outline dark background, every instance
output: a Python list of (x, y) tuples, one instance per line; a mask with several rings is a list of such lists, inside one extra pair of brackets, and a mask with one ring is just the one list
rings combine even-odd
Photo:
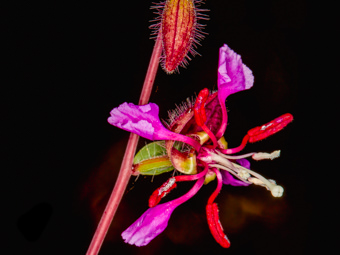
[[(126, 101), (137, 103), (153, 46), (148, 27), (155, 16), (149, 8), (149, 1), (132, 1), (98, 3), (13, 3), (2, 17), (3, 48), (2, 119), (3, 168), (2, 191), (3, 249), (8, 250), (3, 254), (85, 254), (117, 176), (129, 133), (109, 125), (106, 120), (111, 109)], [(146, 210), (149, 195), (171, 175), (132, 178), (103, 246), (100, 254), (227, 254), (264, 253), (287, 254), (305, 254), (323, 249), (324, 245), (319, 239), (319, 234), (326, 234), (323, 216), (317, 211), (326, 204), (316, 186), (323, 183), (316, 172), (322, 171), (320, 154), (314, 149), (320, 147), (323, 109), (323, 88), (328, 85), (327, 74), (336, 69), (324, 57), (322, 42), (329, 26), (322, 26), (319, 7), (302, 0), (252, 1), (209, 0), (202, 8), (210, 9), (210, 20), (199, 22), (207, 25), (205, 32), (209, 33), (197, 50), (202, 56), (193, 59), (187, 69), (180, 68), (180, 74), (167, 75), (159, 69), (150, 101), (159, 104), (161, 118), (167, 118), (167, 111), (204, 88), (216, 89), (218, 50), (225, 42), (242, 57), (243, 61), (253, 72), (256, 82), (251, 90), (228, 97), (229, 123), (225, 136), (231, 147), (238, 146), (247, 130), (267, 122), (286, 112), (294, 114), (294, 121), (283, 131), (264, 141), (247, 146), (244, 152), (282, 150), (282, 156), (277, 160), (252, 163), (252, 168), (267, 177), (274, 179), (286, 189), (283, 198), (274, 198), (262, 187), (238, 187), (224, 186), (218, 198), (221, 221), (232, 244), (229, 250), (222, 249), (211, 236), (205, 218), (206, 201), (215, 187), (215, 182), (203, 187), (197, 195), (174, 211), (167, 229), (146, 247), (138, 248), (124, 243), (119, 235)], [(193, 184), (180, 184), (168, 200), (183, 194)], [(332, 15), (326, 17), (332, 24)]]

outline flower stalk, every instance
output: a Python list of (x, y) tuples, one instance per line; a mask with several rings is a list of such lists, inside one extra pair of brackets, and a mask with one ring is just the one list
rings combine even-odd
[[(132, 171), (131, 172), (134, 157), (139, 138), (138, 134), (130, 133), (129, 139), (127, 145), (121, 166), (116, 182), (109, 199), (93, 237), (89, 247), (87, 251), (86, 255), (97, 255), (99, 252), (102, 244), (120, 203), (125, 190), (128, 184)], [(155, 43), (149, 64), (146, 76), (144, 82), (141, 94), (139, 101), (139, 105), (144, 105), (148, 103), (158, 68), (158, 66), (162, 50), (162, 44), (160, 35), (159, 34)]]

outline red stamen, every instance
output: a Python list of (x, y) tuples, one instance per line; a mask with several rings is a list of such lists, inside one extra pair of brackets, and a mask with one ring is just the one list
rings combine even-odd
[(217, 243), (219, 243), (222, 247), (227, 248), (231, 247), (230, 246), (230, 242), (226, 235), (225, 235), (221, 224), (219, 219), (218, 208), (216, 203), (212, 203), (214, 204), (207, 204), (206, 209), (208, 225), (211, 232), (213, 236)]
[(286, 113), (275, 119), (261, 126), (257, 127), (254, 128), (248, 131), (249, 138), (249, 142), (251, 143), (259, 141), (264, 139), (278, 132), (288, 125), (293, 119), (293, 117), (290, 113)]
[(153, 207), (157, 205), (163, 197), (164, 197), (173, 189), (177, 186), (175, 178), (170, 178), (161, 186), (153, 192), (149, 199), (149, 207)]
[(200, 126), (208, 135), (212, 141), (213, 143), (213, 148), (216, 148), (217, 146), (217, 140), (215, 136), (211, 131), (205, 124), (205, 123), (207, 119), (205, 109), (205, 103), (207, 100), (209, 95), (209, 91), (206, 87), (205, 89), (201, 90), (199, 94), (196, 99), (195, 106), (194, 105), (195, 120), (198, 126)]

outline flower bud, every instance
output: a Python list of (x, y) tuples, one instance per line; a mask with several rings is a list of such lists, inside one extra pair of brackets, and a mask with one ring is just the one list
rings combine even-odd
[(170, 74), (177, 70), (179, 65), (183, 67), (188, 63), (186, 59), (190, 60), (188, 53), (189, 52), (193, 55), (199, 54), (193, 49), (195, 48), (194, 43), (198, 43), (198, 40), (203, 38), (203, 37), (199, 30), (202, 26), (197, 23), (197, 17), (199, 16), (204, 19), (206, 15), (200, 15), (197, 8), (195, 6), (195, 0), (166, 0), (162, 14), (160, 30), (162, 35), (163, 47), (163, 57), (162, 68), (169, 74)]

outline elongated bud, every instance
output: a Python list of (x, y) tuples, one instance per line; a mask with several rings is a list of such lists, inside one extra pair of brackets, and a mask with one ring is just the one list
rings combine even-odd
[[(168, 74), (170, 74), (177, 70), (179, 65), (183, 67), (188, 64), (187, 59), (190, 60), (188, 56), (189, 51), (193, 56), (199, 54), (193, 49), (197, 47), (194, 44), (204, 37), (200, 32), (200, 30), (203, 26), (197, 23), (198, 16), (201, 19), (207, 19), (206, 15), (198, 13), (199, 10), (195, 7), (195, 3), (199, 3), (201, 1), (193, 0), (167, 0), (162, 11), (160, 11), (161, 15), (161, 23), (159, 32), (162, 33), (163, 48), (162, 67)], [(160, 6), (155, 8), (161, 8)], [(153, 27), (157, 27), (157, 25)]]
[(218, 208), (216, 203), (212, 203), (214, 204), (207, 204), (206, 208), (207, 218), (208, 224), (211, 232), (215, 240), (224, 248), (229, 248), (230, 246), (230, 242), (226, 235), (225, 235), (219, 219)]
[(290, 113), (286, 113), (275, 119), (261, 126), (256, 127), (249, 130), (248, 132), (249, 138), (249, 142), (251, 143), (259, 141), (264, 139), (278, 132), (288, 125), (293, 119), (293, 117)]

